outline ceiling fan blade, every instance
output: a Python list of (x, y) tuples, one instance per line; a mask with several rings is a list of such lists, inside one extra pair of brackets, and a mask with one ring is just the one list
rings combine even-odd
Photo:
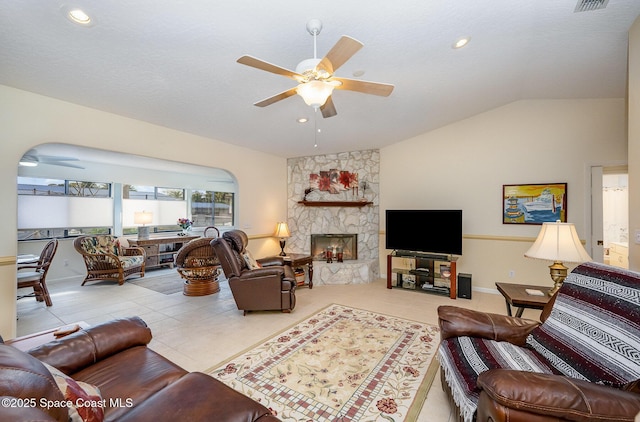
[(81, 169), (85, 169), (85, 167), (79, 166), (81, 165), (67, 163), (60, 161), (52, 161), (42, 160), (38, 162), (40, 163), (38, 164), (50, 165), (67, 167)]
[(74, 157), (61, 156), (39, 155), (34, 155), (35, 158), (41, 162), (45, 162), (47, 161), (51, 162), (58, 161), (79, 161), (79, 159)]
[(236, 61), (241, 64), (242, 64), (262, 70), (276, 74), (288, 77), (300, 82), (303, 78), (302, 75), (295, 72), (251, 56), (246, 55), (241, 57)]
[(322, 111), (323, 118), (328, 118), (336, 115), (337, 113), (335, 106), (332, 100), (332, 96), (329, 96), (326, 101), (325, 104), (320, 107), (321, 113)]
[(336, 80), (341, 82), (343, 84), (335, 86), (336, 89), (355, 91), (367, 94), (382, 96), (389, 96), (392, 92), (394, 88), (394, 84), (390, 84), (374, 82), (334, 77), (330, 80)]
[(288, 90), (282, 92), (275, 95), (254, 103), (254, 105), (260, 107), (264, 107), (272, 104), (276, 102), (287, 98), (296, 94), (297, 86)]
[(338, 41), (326, 55), (318, 64), (315, 68), (323, 70), (330, 74), (332, 74), (357, 52), (363, 47), (363, 44), (359, 41), (348, 36), (342, 36)]

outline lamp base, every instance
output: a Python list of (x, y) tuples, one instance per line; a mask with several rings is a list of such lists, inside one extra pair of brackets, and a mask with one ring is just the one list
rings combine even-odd
[(554, 283), (554, 287), (548, 291), (548, 295), (552, 296), (559, 290), (568, 274), (567, 272), (568, 268), (559, 261), (555, 261), (552, 265), (549, 266), (550, 270), (550, 275)]
[(281, 248), (281, 254), (280, 252), (279, 256), (286, 256), (286, 252), (285, 254), (284, 249), (286, 242), (284, 239), (280, 239), (279, 243)]
[(147, 226), (139, 226), (138, 229), (138, 240), (148, 240), (149, 238), (149, 227)]

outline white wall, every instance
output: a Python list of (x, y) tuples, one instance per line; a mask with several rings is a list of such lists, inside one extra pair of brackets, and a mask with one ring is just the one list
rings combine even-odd
[(629, 140), (628, 145), (629, 164), (628, 168), (629, 174), (629, 229), (630, 233), (629, 252), (629, 268), (640, 272), (640, 246), (635, 241), (636, 231), (640, 230), (640, 190), (637, 186), (640, 186), (640, 18), (637, 18), (629, 33), (629, 57), (628, 62), (629, 72), (628, 88), (629, 92), (628, 99), (628, 136)]
[[(285, 159), (186, 133), (57, 100), (0, 85), (0, 190), (3, 196), (3, 205), (0, 209), (0, 220), (5, 222), (0, 228), (0, 324), (0, 332), (6, 339), (15, 336), (16, 308), (15, 258), (17, 251), (16, 222), (16, 204), (17, 200), (16, 183), (18, 161), (27, 150), (40, 144), (53, 142), (84, 146), (225, 169), (236, 177), (239, 189), (236, 203), (239, 209), (238, 227), (242, 228), (250, 235), (272, 234), (275, 222), (286, 219), (286, 186), (287, 180)], [(261, 250), (271, 250), (271, 245), (277, 246), (276, 242), (267, 239), (266, 245), (256, 245)], [(255, 169), (261, 169), (257, 175)]]
[[(586, 185), (586, 172), (588, 165), (596, 163), (625, 162), (627, 158), (625, 99), (604, 99), (600, 100), (536, 100), (518, 101), (442, 128), (381, 149), (380, 196), (381, 230), (385, 227), (384, 210), (392, 208), (463, 209), (463, 256), (458, 262), (458, 272), (471, 273), (473, 287), (493, 289), (497, 280), (529, 284), (551, 284), (547, 262), (522, 257), (540, 230), (538, 225), (502, 225), (502, 188), (503, 184), (567, 182), (568, 221), (574, 223), (581, 238), (586, 239), (587, 228), (585, 201), (589, 192)], [(386, 250), (381, 250), (381, 273), (386, 274)], [(515, 277), (508, 279), (509, 271), (514, 271)]]

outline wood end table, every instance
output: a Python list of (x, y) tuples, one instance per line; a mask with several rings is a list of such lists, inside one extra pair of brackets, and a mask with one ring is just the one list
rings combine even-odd
[(293, 268), (307, 266), (309, 275), (309, 281), (308, 285), (311, 290), (313, 287), (313, 261), (312, 256), (308, 254), (293, 253), (289, 253), (285, 256), (283, 256), (285, 263), (289, 265)]
[[(512, 311), (511, 306), (518, 308), (516, 312), (516, 317), (521, 317), (523, 313), (524, 309), (533, 309), (542, 310), (549, 301), (551, 297), (546, 293), (549, 291), (549, 287), (534, 285), (524, 285), (520, 284), (495, 282), (496, 287), (505, 299), (508, 315), (512, 317)], [(543, 291), (543, 296), (531, 295), (526, 292), (527, 289)]]

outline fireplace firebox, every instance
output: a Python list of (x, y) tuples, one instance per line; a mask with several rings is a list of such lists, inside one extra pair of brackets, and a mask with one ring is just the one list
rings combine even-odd
[(311, 234), (311, 253), (313, 260), (320, 261), (327, 260), (327, 251), (331, 252), (332, 257), (335, 263), (338, 254), (342, 254), (342, 260), (357, 260), (357, 234)]

